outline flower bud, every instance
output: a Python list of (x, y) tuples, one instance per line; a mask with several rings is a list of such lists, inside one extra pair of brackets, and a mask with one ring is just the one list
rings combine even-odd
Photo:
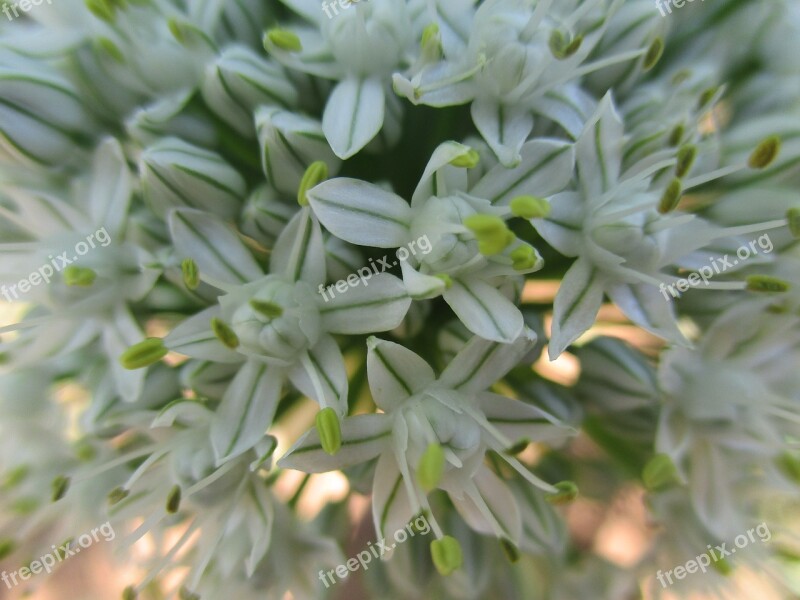
[(242, 176), (217, 154), (175, 138), (166, 138), (147, 148), (142, 154), (140, 161), (140, 171), (145, 195), (155, 213), (163, 218), (171, 207), (189, 207), (203, 209), (226, 218), (234, 218), (238, 216), (242, 200), (246, 196), (247, 186)]

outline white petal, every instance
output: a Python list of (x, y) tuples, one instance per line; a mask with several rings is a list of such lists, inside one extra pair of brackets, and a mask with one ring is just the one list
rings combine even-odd
[(293, 281), (303, 280), (315, 288), (326, 281), (326, 268), (322, 234), (319, 224), (310, 209), (306, 207), (297, 213), (282, 232), (276, 242), (270, 261), (270, 269), (272, 273), (281, 273)]
[(372, 507), (374, 526), (378, 539), (388, 538), (396, 531), (403, 528), (415, 514), (408, 499), (403, 482), (403, 477), (391, 452), (386, 452), (379, 457), (375, 470), (375, 476), (372, 489)]
[(194, 358), (216, 362), (231, 363), (243, 362), (244, 356), (224, 346), (212, 331), (211, 326), (211, 319), (220, 315), (221, 311), (219, 306), (212, 306), (186, 319), (171, 331), (164, 339), (165, 346), (171, 350)]
[(576, 157), (580, 182), (585, 198), (590, 199), (598, 198), (616, 184), (620, 173), (622, 148), (624, 143), (623, 132), (623, 123), (614, 106), (609, 92), (601, 101), (595, 114), (587, 124), (577, 143)]
[[(298, 364), (291, 369), (289, 376), (293, 384), (306, 396), (315, 400), (323, 407), (333, 407), (341, 416), (347, 413), (348, 381), (343, 357), (338, 345), (330, 335), (323, 335), (319, 342), (309, 350), (309, 360), (304, 364)], [(319, 388), (325, 397), (319, 398)], [(314, 371), (309, 374), (309, 368)]]
[[(450, 497), (459, 513), (471, 528), (486, 535), (496, 536), (499, 532), (507, 539), (516, 544), (519, 543), (522, 530), (522, 524), (518, 503), (509, 489), (507, 484), (491, 471), (488, 467), (482, 466), (477, 472), (473, 480), (479, 495), (477, 501), (467, 493), (460, 498), (451, 492)], [(477, 502), (484, 502), (488, 511), (484, 511), (478, 508)]]
[(132, 177), (127, 165), (126, 160), (119, 142), (113, 138), (109, 138), (100, 145), (94, 157), (92, 185), (89, 194), (89, 208), (92, 218), (93, 224), (105, 226), (111, 237), (115, 237), (122, 232), (123, 224), (128, 213), (128, 208), (132, 190)]
[(488, 340), (493, 340), (506, 343), (514, 341), (519, 336), (523, 329), (524, 323), (522, 315), (518, 308), (499, 291), (481, 280), (468, 280), (454, 280), (450, 289), (446, 289), (443, 293), (443, 297), (466, 327), (474, 333)]
[(315, 213), (325, 228), (338, 237), (353, 244), (386, 248), (400, 247), (408, 241), (411, 216), (411, 209), (407, 202), (400, 197), (377, 186), (360, 180), (345, 178), (336, 178), (322, 183), (311, 189), (307, 195)]
[(252, 448), (266, 433), (267, 429), (271, 424), (280, 398), (285, 376), (282, 369), (252, 360), (245, 364), (230, 384), (215, 414), (211, 428), (211, 442), (219, 464)]
[(232, 227), (210, 213), (192, 209), (173, 209), (168, 216), (169, 226), (176, 249), (181, 258), (192, 258), (199, 268), (201, 277), (206, 276), (216, 281), (229, 284), (241, 284), (263, 277), (262, 271), (247, 248)]
[(551, 361), (560, 355), (568, 346), (593, 325), (603, 299), (603, 277), (585, 258), (579, 258), (570, 268), (564, 277), (555, 299), (552, 326), (552, 332), (548, 350)]
[(476, 127), (495, 153), (502, 164), (508, 167), (515, 166), (521, 160), (520, 149), (532, 130), (534, 120), (529, 110), (503, 105), (499, 105), (494, 101), (486, 99), (476, 99), (471, 106), (471, 114)]
[(344, 418), (341, 424), (342, 438), (342, 446), (335, 455), (329, 455), (322, 448), (316, 428), (310, 430), (300, 438), (278, 462), (280, 468), (294, 469), (309, 473), (319, 473), (339, 469), (371, 460), (388, 447), (391, 430), (391, 419), (383, 414), (369, 414)]
[(535, 406), (519, 400), (515, 400), (496, 394), (485, 392), (479, 395), (479, 406), (489, 422), (512, 442), (525, 438), (536, 441), (550, 441), (561, 440), (578, 432), (576, 430), (563, 424), (554, 416)]
[(367, 365), (370, 388), (374, 400), (377, 406), (384, 410), (388, 410), (397, 407), (399, 403), (428, 386), (435, 378), (434, 372), (427, 362), (410, 350), (398, 344), (372, 337), (367, 342), (368, 348)]
[(324, 329), (331, 333), (364, 334), (391, 330), (400, 324), (408, 311), (411, 300), (401, 280), (391, 275), (382, 273), (374, 276), (365, 283), (366, 287), (361, 287), (360, 283), (355, 287), (348, 287), (342, 295), (337, 295), (320, 305), (320, 312), (322, 316)]
[(349, 77), (339, 83), (328, 98), (323, 117), (323, 129), (328, 140), (336, 155), (343, 159), (351, 157), (364, 147), (380, 131), (384, 118), (385, 103), (383, 86), (378, 78), (360, 79)]
[(453, 160), (467, 154), (471, 148), (467, 146), (454, 142), (445, 142), (437, 147), (430, 159), (422, 176), (412, 196), (412, 207), (434, 196), (446, 196), (451, 194), (455, 191), (465, 191), (467, 187), (467, 169), (457, 167), (450, 165)]
[(687, 340), (678, 327), (677, 322), (668, 293), (664, 287), (665, 296), (655, 287), (648, 284), (618, 284), (608, 288), (607, 292), (610, 298), (622, 311), (627, 317), (640, 326), (663, 338), (679, 344), (686, 344)]
[(480, 337), (473, 337), (458, 353), (440, 376), (439, 383), (449, 388), (470, 393), (476, 393), (487, 389), (520, 362), (521, 358), (534, 346), (536, 339), (536, 335), (531, 329), (526, 329), (510, 343), (500, 343), (484, 339)]
[(597, 102), (576, 83), (571, 83), (559, 88), (551, 89), (535, 101), (535, 111), (562, 126), (572, 139), (577, 139), (584, 128), (586, 123), (597, 108)]
[(566, 256), (579, 256), (583, 247), (583, 238), (584, 204), (582, 196), (577, 192), (567, 191), (554, 195), (550, 200), (551, 212), (546, 219), (532, 219), (531, 223), (547, 242), (562, 254)]

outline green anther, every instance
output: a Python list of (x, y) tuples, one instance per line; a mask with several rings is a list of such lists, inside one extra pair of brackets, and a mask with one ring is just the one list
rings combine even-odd
[(298, 52), (302, 50), (302, 45), (298, 36), (294, 33), (288, 30), (277, 28), (267, 31), (266, 36), (270, 42), (279, 48), (292, 52)]
[(658, 36), (650, 45), (643, 61), (643, 67), (645, 71), (652, 69), (658, 62), (662, 56), (664, 51), (664, 40)]
[(794, 238), (800, 238), (800, 207), (793, 207), (788, 210), (786, 216), (788, 223), (789, 228), (791, 233)]
[(117, 487), (110, 492), (107, 497), (109, 505), (113, 506), (123, 500), (129, 495), (129, 491), (121, 487)]
[(515, 237), (508, 229), (503, 219), (495, 215), (475, 214), (464, 219), (463, 223), (467, 228), (471, 230), (477, 239), (480, 253), (488, 256), (499, 254), (514, 241)]
[(63, 281), (67, 286), (88, 287), (92, 285), (96, 279), (97, 275), (95, 271), (91, 269), (74, 265), (67, 266), (62, 273)]
[(166, 505), (166, 509), (167, 513), (172, 514), (176, 514), (180, 507), (182, 493), (179, 485), (174, 485), (171, 489), (168, 495)]
[(748, 291), (772, 293), (783, 293), (788, 291), (791, 287), (789, 283), (781, 279), (767, 275), (751, 275), (746, 278), (746, 288)]
[(16, 543), (12, 539), (7, 538), (0, 540), (0, 561), (12, 554), (16, 547)]
[(449, 575), (462, 566), (463, 562), (463, 554), (459, 542), (454, 538), (450, 536), (445, 536), (440, 539), (435, 540), (431, 543), (430, 547), (432, 559), (436, 568), (441, 575), (445, 576)]
[(682, 178), (689, 172), (693, 165), (697, 154), (697, 148), (693, 145), (687, 145), (680, 148), (677, 154), (676, 177)]
[(795, 482), (800, 483), (800, 458), (797, 457), (790, 454), (782, 454), (776, 461), (778, 468), (789, 478)]
[(136, 589), (132, 586), (127, 586), (124, 590), (122, 594), (122, 600), (136, 600), (138, 595)]
[(70, 478), (63, 476), (57, 476), (53, 481), (51, 485), (52, 491), (52, 501), (55, 502), (63, 498), (69, 488), (70, 482)]
[(90, 461), (96, 457), (96, 452), (93, 446), (85, 438), (76, 442), (75, 447), (75, 452), (76, 456), (80, 461), (85, 462)]
[(85, 0), (85, 5), (93, 15), (102, 20), (108, 22), (113, 22), (115, 15), (115, 9), (112, 3), (107, 0)]
[(569, 41), (566, 35), (561, 30), (553, 30), (549, 40), (549, 47), (554, 57), (559, 60), (563, 60), (575, 54), (582, 44), (583, 36), (579, 34), (573, 39)]
[(445, 289), (449, 289), (451, 288), (453, 284), (453, 280), (452, 279), (449, 275), (444, 273), (440, 273), (433, 276), (435, 277), (442, 280), (443, 281), (445, 285)]
[(182, 261), (181, 266), (183, 281), (187, 289), (194, 290), (199, 286), (200, 282), (199, 270), (197, 265), (194, 260), (190, 258), (187, 258)]
[(222, 344), (231, 349), (236, 349), (239, 345), (239, 339), (235, 332), (225, 323), (220, 319), (216, 317), (211, 319), (211, 328), (216, 337), (220, 340)]
[(297, 199), (300, 206), (308, 206), (307, 191), (314, 187), (328, 178), (328, 168), (326, 163), (322, 161), (315, 161), (307, 168), (301, 180), (298, 191)]
[(761, 141), (750, 156), (748, 160), (748, 166), (753, 169), (763, 169), (770, 165), (779, 154), (781, 147), (781, 140), (779, 136), (773, 135)]
[(438, 35), (439, 31), (438, 24), (434, 23), (429, 23), (423, 30), (421, 38), (421, 47), (425, 47), (433, 38)]
[(506, 455), (517, 455), (524, 451), (528, 447), (531, 442), (528, 438), (521, 439), (505, 450)]
[(21, 465), (12, 469), (6, 473), (0, 486), (0, 490), (7, 491), (14, 488), (24, 480), (30, 474), (30, 468), (25, 465)]
[(733, 572), (733, 568), (730, 564), (725, 558), (720, 557), (712, 560), (711, 566), (723, 576), (729, 576)]
[(111, 39), (104, 37), (100, 37), (95, 40), (97, 48), (111, 57), (112, 59), (118, 63), (125, 63), (125, 56), (121, 50)]
[(514, 543), (507, 539), (503, 538), (500, 541), (501, 546), (507, 559), (512, 563), (516, 563), (519, 559), (520, 555), (518, 548)]
[(280, 317), (283, 313), (283, 308), (279, 305), (270, 302), (253, 299), (249, 303), (253, 309), (266, 317), (272, 319)]
[(679, 124), (674, 127), (669, 136), (668, 141), (668, 145), (672, 147), (678, 146), (684, 136), (685, 132), (685, 128), (683, 124)]
[(658, 208), (658, 213), (665, 214), (671, 212), (677, 207), (682, 197), (682, 184), (679, 179), (675, 178), (669, 184), (661, 197)]
[(436, 488), (439, 483), (444, 472), (445, 462), (445, 457), (444, 452), (440, 444), (436, 443), (430, 443), (420, 459), (417, 471), (417, 479), (423, 489), (428, 492)]
[(183, 26), (178, 20), (174, 18), (170, 18), (167, 22), (168, 28), (175, 40), (182, 44), (186, 42), (186, 37)]
[(544, 198), (526, 195), (513, 198), (509, 205), (511, 212), (514, 216), (521, 217), (527, 219), (545, 218), (551, 213), (551, 206), (548, 200)]
[(570, 481), (563, 481), (555, 484), (554, 487), (559, 491), (546, 495), (546, 500), (552, 504), (557, 505), (569, 503), (577, 497), (578, 493), (578, 489), (575, 483)]
[(13, 512), (19, 515), (30, 515), (40, 509), (41, 503), (36, 498), (30, 497), (23, 497), (16, 500), (10, 505)]
[(680, 483), (682, 483), (676, 467), (671, 458), (665, 454), (658, 454), (649, 461), (645, 466), (643, 470), (642, 477), (645, 488), (649, 491), (659, 491)]
[(509, 256), (512, 261), (512, 267), (517, 271), (523, 271), (533, 268), (537, 263), (538, 258), (534, 249), (526, 244), (522, 244), (510, 252)]
[(719, 87), (712, 87), (702, 92), (698, 101), (698, 108), (701, 109), (705, 108), (717, 94), (719, 90)]
[(10, 356), (8, 353), (4, 352), (0, 352), (0, 365), (7, 364), (10, 360)]
[(339, 417), (333, 408), (327, 407), (318, 412), (316, 418), (316, 427), (323, 450), (330, 455), (335, 455), (341, 447), (342, 440), (341, 435), (341, 427)]
[(460, 168), (470, 169), (475, 167), (479, 164), (480, 158), (479, 153), (475, 150), (470, 148), (466, 153), (462, 154), (455, 158), (450, 163), (451, 165)]
[(143, 341), (136, 344), (127, 349), (119, 358), (120, 364), (126, 369), (133, 370), (149, 366), (161, 360), (168, 352), (167, 348), (163, 345), (163, 340), (159, 338), (148, 338)]

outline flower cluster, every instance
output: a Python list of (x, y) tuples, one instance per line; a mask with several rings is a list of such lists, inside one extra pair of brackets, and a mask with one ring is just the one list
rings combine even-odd
[[(800, 111), (797, 49), (800, 15), (795, 1), (697, 3), (665, 18), (651, 0), (369, 0), (331, 14), (313, 0), (60, 0), (38, 5), (0, 30), (0, 285), (13, 286), (59, 256), (70, 266), (24, 294), (18, 320), (0, 328), (0, 557), (24, 558), (107, 519), (119, 532), (123, 551), (147, 535), (161, 543), (122, 597), (147, 599), (153, 586), (180, 583), (163, 593), (184, 599), (323, 598), (327, 592), (317, 574), (344, 562), (353, 507), (333, 501), (315, 515), (300, 509), (319, 473), (340, 471), (347, 497), (367, 496), (377, 540), (424, 516), (432, 531), (389, 552), (359, 583), (380, 598), (488, 598), (496, 587), (505, 598), (631, 597), (637, 588), (661, 591), (640, 574), (681, 563), (757, 523), (766, 522), (777, 539), (754, 555), (716, 561), (713, 572), (681, 582), (687, 591), (733, 589), (735, 566), (768, 565), (776, 587), (787, 586), (778, 557), (799, 556), (791, 521), (773, 502), (797, 494), (800, 483), (798, 360), (800, 356)], [(663, 526), (635, 569), (621, 570), (570, 538), (561, 505), (583, 493), (604, 504), (633, 484), (646, 489), (648, 514)], [(665, 302), (663, 289), (717, 260), (729, 268), (679, 302)], [(637, 330), (637, 347), (593, 330), (603, 310)], [(744, 243), (767, 231), (775, 251), (742, 262), (728, 260)], [(580, 370), (569, 386), (538, 365), (566, 354)], [(366, 268), (371, 277), (330, 298), (317, 292)], [(107, 241), (76, 259), (63, 253), (101, 230)], [(426, 250), (389, 265), (386, 250), (409, 248), (424, 238)], [(519, 561), (543, 575), (534, 587), (514, 564)], [(549, 300), (533, 301), (542, 282), (558, 283)]]

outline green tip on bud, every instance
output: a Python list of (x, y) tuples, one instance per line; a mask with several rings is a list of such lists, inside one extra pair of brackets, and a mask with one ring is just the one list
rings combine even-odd
[(683, 124), (677, 124), (672, 130), (668, 138), (668, 145), (672, 147), (678, 146), (683, 138), (685, 133), (685, 128)]
[(526, 438), (521, 439), (505, 450), (505, 454), (514, 456), (519, 454), (525, 450), (531, 442), (531, 440)]
[(463, 223), (477, 238), (480, 253), (489, 256), (497, 254), (501, 252), (513, 242), (514, 236), (508, 229), (505, 222), (498, 215), (475, 214), (464, 219)]
[(564, 60), (575, 54), (581, 46), (583, 40), (583, 36), (579, 34), (573, 39), (568, 41), (568, 37), (561, 31), (556, 29), (552, 31), (549, 41), (549, 47), (554, 57), (559, 60)]
[(512, 563), (518, 562), (520, 555), (518, 548), (514, 543), (507, 539), (504, 538), (500, 540), (501, 546), (507, 559)]
[(800, 238), (800, 207), (793, 207), (788, 210), (786, 216), (789, 228), (791, 233), (794, 238)]
[(797, 457), (790, 454), (783, 454), (776, 461), (777, 465), (781, 472), (796, 483), (800, 483), (800, 458)]
[(680, 148), (677, 154), (677, 162), (675, 174), (677, 178), (682, 178), (689, 172), (693, 165), (697, 154), (697, 148), (693, 145), (687, 145)]
[(682, 197), (682, 184), (679, 179), (675, 178), (669, 184), (661, 197), (658, 208), (658, 213), (665, 214), (671, 212), (678, 206)]
[(480, 161), (479, 153), (470, 147), (466, 152), (453, 159), (450, 163), (453, 166), (460, 168), (472, 169), (478, 165)]
[(746, 277), (746, 289), (749, 291), (767, 293), (782, 293), (787, 292), (790, 288), (790, 284), (782, 279), (767, 275), (754, 275)]
[(578, 489), (575, 483), (570, 481), (563, 481), (555, 484), (554, 487), (559, 491), (546, 495), (546, 500), (550, 503), (556, 505), (566, 504), (574, 500), (578, 494)]
[(192, 592), (187, 589), (184, 585), (180, 589), (178, 594), (179, 600), (200, 600), (200, 595)]
[(662, 490), (682, 483), (677, 469), (671, 458), (665, 454), (658, 454), (649, 461), (645, 466), (642, 473), (642, 477), (645, 488), (649, 491), (653, 492)]
[(292, 52), (300, 52), (302, 49), (302, 45), (298, 36), (294, 33), (288, 30), (276, 28), (266, 32), (266, 38), (277, 47), (284, 50)]
[(729, 562), (724, 558), (720, 557), (713, 560), (711, 566), (718, 572), (722, 575), (726, 577), (733, 573), (733, 568)]
[(136, 344), (127, 349), (119, 358), (120, 364), (126, 369), (133, 370), (149, 366), (161, 360), (168, 352), (167, 348), (163, 345), (163, 340), (159, 338), (148, 338), (143, 341)]
[(512, 267), (517, 271), (526, 271), (535, 267), (538, 261), (538, 256), (535, 250), (530, 246), (526, 244), (522, 244), (510, 252), (509, 256), (512, 261)]
[(436, 488), (438, 485), (444, 472), (445, 462), (445, 454), (440, 444), (436, 443), (430, 443), (420, 459), (417, 471), (417, 479), (423, 489), (428, 492)]
[(333, 408), (327, 407), (318, 412), (316, 418), (316, 427), (323, 450), (330, 455), (335, 455), (341, 447), (342, 440), (341, 435), (341, 427), (339, 417)]
[(643, 67), (645, 71), (652, 69), (662, 57), (664, 50), (664, 40), (658, 36), (651, 44), (648, 49), (643, 62)]
[(29, 466), (21, 465), (12, 469), (6, 473), (0, 486), (0, 490), (5, 491), (11, 490), (27, 478), (30, 472)]
[(113, 506), (118, 503), (124, 499), (129, 496), (129, 491), (121, 487), (117, 487), (110, 492), (107, 497), (108, 499), (109, 505)]
[(452, 279), (449, 275), (444, 273), (440, 273), (433, 276), (435, 277), (442, 280), (443, 281), (445, 285), (445, 289), (451, 289), (453, 284), (453, 280)]
[(270, 302), (253, 299), (249, 303), (252, 308), (259, 313), (270, 319), (279, 318), (283, 313), (283, 309), (280, 305)]
[(16, 547), (16, 543), (11, 539), (7, 538), (0, 540), (0, 561), (6, 558), (13, 553)]
[(547, 199), (539, 197), (523, 195), (512, 199), (509, 206), (511, 213), (515, 216), (527, 219), (545, 218), (551, 213), (551, 205)]
[(439, 34), (439, 27), (437, 23), (429, 23), (423, 30), (420, 44), (422, 48), (426, 47), (430, 42), (433, 39)]
[(106, 54), (116, 62), (121, 64), (125, 62), (125, 56), (119, 47), (110, 39), (106, 37), (100, 37), (95, 40), (96, 46), (99, 51)]
[(52, 501), (55, 502), (63, 498), (67, 492), (69, 488), (70, 482), (70, 478), (63, 476), (57, 476), (52, 482), (51, 486), (52, 490)]
[(182, 493), (179, 485), (174, 485), (171, 489), (168, 495), (166, 503), (166, 510), (168, 514), (173, 514), (177, 513), (180, 507)]
[(216, 317), (211, 319), (211, 327), (214, 334), (222, 343), (222, 344), (231, 349), (236, 349), (239, 345), (239, 340), (236, 334), (225, 322), (218, 318)]
[(705, 108), (713, 99), (717, 94), (719, 90), (719, 87), (713, 87), (707, 89), (701, 93), (698, 102), (698, 108), (701, 109)]
[(138, 594), (136, 590), (133, 586), (127, 586), (124, 590), (122, 594), (122, 600), (136, 600)]
[(197, 289), (200, 283), (199, 270), (197, 265), (194, 260), (190, 258), (187, 258), (182, 261), (181, 266), (183, 281), (187, 289), (192, 290)]
[(114, 21), (115, 15), (115, 9), (112, 3), (108, 0), (85, 0), (85, 5), (93, 15), (102, 20), (110, 23)]
[(297, 199), (300, 206), (308, 206), (307, 191), (314, 187), (328, 178), (328, 167), (326, 163), (322, 161), (315, 161), (307, 168), (301, 180), (298, 192)]
[(463, 554), (459, 542), (454, 538), (450, 536), (445, 536), (440, 539), (434, 540), (430, 546), (431, 554), (433, 562), (437, 570), (442, 575), (446, 577), (462, 566), (463, 560)]
[(97, 275), (96, 272), (88, 268), (71, 265), (66, 267), (62, 273), (64, 283), (68, 286), (88, 287), (92, 285), (96, 279)]
[(775, 160), (779, 153), (781, 148), (781, 140), (779, 136), (773, 135), (760, 142), (748, 159), (748, 166), (753, 169), (763, 169), (770, 165)]

